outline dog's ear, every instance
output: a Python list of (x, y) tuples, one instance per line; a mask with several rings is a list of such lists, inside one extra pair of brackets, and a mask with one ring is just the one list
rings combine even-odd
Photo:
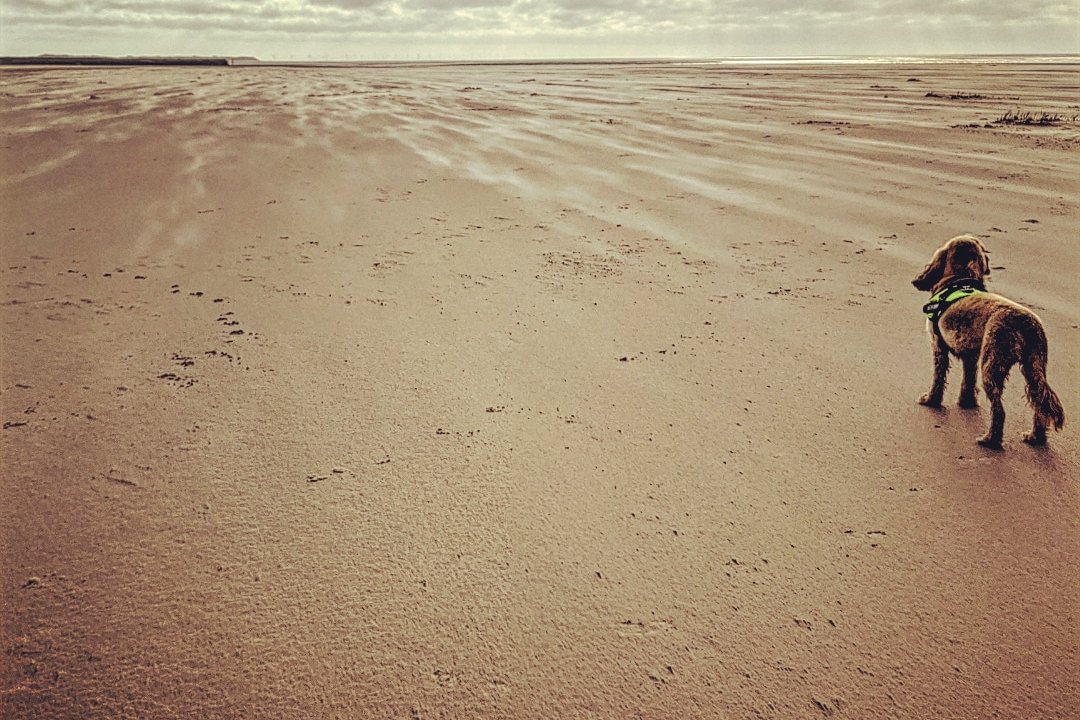
[(988, 255), (989, 251), (984, 246), (981, 241), (977, 241), (979, 249), (978, 258), (978, 262), (980, 273), (978, 277), (981, 278), (991, 275), (991, 269), (989, 264)]
[(912, 280), (912, 283), (915, 288), (923, 291), (927, 291), (933, 288), (936, 283), (942, 279), (945, 270), (947, 253), (946, 247), (942, 247), (935, 252), (930, 262), (921, 273)]
[(947, 272), (952, 271), (948, 274), (981, 279), (990, 273), (986, 248), (978, 237), (967, 235), (954, 240), (952, 253), (947, 264)]

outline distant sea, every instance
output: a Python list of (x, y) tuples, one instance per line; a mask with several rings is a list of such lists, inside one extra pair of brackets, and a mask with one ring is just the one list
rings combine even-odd
[(896, 55), (888, 56), (866, 55), (787, 56), (763, 57), (735, 57), (704, 60), (671, 61), (686, 64), (845, 64), (1073, 64), (1080, 63), (1080, 54), (1001, 54), (999, 55)]
[(70, 65), (93, 66), (156, 65), (217, 65), (241, 67), (259, 66), (324, 67), (416, 66), (503, 65), (670, 65), (689, 66), (867, 64), (1080, 64), (1080, 54), (999, 54), (993, 55), (842, 55), (798, 56), (740, 56), (709, 58), (590, 58), (408, 61), (380, 60), (262, 60), (252, 57), (177, 57), (143, 56), (110, 57), (102, 56), (44, 55), (25, 57), (0, 57), (0, 65)]
[(537, 59), (463, 60), (395, 61), (283, 61), (236, 58), (229, 64), (238, 65), (271, 65), (339, 67), (386, 65), (416, 66), (501, 65), (608, 65), (642, 64), (696, 66), (749, 65), (810, 65), (833, 64), (1080, 64), (1080, 54), (1000, 54), (996, 55), (893, 55), (889, 56), (859, 55), (785, 56), (739, 56), (708, 58), (559, 58)]

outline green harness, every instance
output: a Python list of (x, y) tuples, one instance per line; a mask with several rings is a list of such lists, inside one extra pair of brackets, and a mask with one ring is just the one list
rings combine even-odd
[(932, 324), (937, 335), (941, 338), (941, 332), (938, 325), (938, 321), (941, 316), (953, 303), (977, 293), (985, 292), (985, 288), (981, 280), (970, 278), (963, 278), (951, 282), (934, 294), (922, 309)]

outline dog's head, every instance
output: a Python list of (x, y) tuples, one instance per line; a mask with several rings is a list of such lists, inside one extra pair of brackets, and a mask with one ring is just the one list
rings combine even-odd
[(966, 278), (981, 280), (991, 273), (987, 257), (988, 253), (979, 238), (971, 235), (961, 235), (951, 239), (935, 252), (930, 262), (922, 272), (911, 281), (914, 287), (923, 291), (928, 291), (953, 279)]

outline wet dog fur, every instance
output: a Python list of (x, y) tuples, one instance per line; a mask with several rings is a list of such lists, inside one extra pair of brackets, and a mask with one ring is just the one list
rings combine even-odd
[[(1013, 365), (1019, 363), (1027, 386), (1027, 399), (1034, 412), (1033, 428), (1023, 439), (1030, 445), (1045, 445), (1048, 426), (1060, 430), (1065, 424), (1065, 415), (1059, 399), (1046, 381), (1047, 342), (1043, 326), (1037, 315), (1027, 308), (1004, 297), (988, 292), (981, 292), (961, 299), (948, 307), (938, 320), (939, 334), (927, 320), (933, 348), (933, 377), (930, 390), (917, 400), (921, 405), (941, 407), (951, 355), (957, 356), (964, 367), (959, 399), (960, 407), (969, 408), (977, 406), (976, 375), (980, 377), (991, 408), (991, 422), (987, 433), (977, 439), (979, 445), (1001, 450), (1005, 416), (1001, 398), (1007, 377)], [(952, 238), (935, 252), (928, 265), (911, 283), (918, 289), (935, 293), (953, 280), (969, 278), (981, 281), (990, 274), (987, 252), (980, 239), (970, 234)]]

